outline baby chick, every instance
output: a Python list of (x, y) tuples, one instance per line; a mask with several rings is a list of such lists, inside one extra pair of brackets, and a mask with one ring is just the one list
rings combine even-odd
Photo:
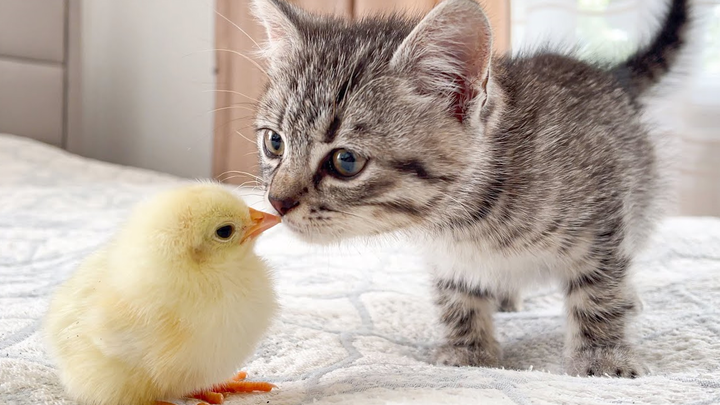
[(152, 404), (157, 400), (189, 396), (220, 404), (226, 392), (269, 391), (273, 386), (269, 384), (244, 382), (242, 373), (232, 381), (222, 384), (254, 350), (277, 311), (276, 296), (266, 264), (253, 253), (254, 238), (281, 221), (278, 217), (252, 209), (226, 189), (216, 184), (198, 184), (165, 192), (137, 207), (126, 224), (109, 244), (85, 260), (70, 279), (59, 288), (52, 300), (43, 327), (47, 346), (59, 369), (61, 380), (70, 396), (80, 403), (93, 405)]

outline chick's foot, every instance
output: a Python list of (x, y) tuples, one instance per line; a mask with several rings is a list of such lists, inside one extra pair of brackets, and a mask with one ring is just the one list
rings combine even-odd
[(266, 382), (251, 382), (245, 381), (248, 373), (241, 371), (229, 381), (225, 383), (213, 387), (213, 391), (226, 394), (229, 393), (234, 393), (263, 392), (269, 392), (277, 386)]
[(224, 396), (222, 393), (213, 391), (201, 391), (201, 392), (193, 394), (189, 397), (196, 399), (198, 399), (206, 403), (216, 405), (223, 404), (224, 400)]
[(214, 405), (222, 404), (226, 394), (236, 393), (269, 392), (277, 386), (266, 382), (255, 382), (245, 381), (248, 373), (241, 371), (229, 381), (213, 386), (211, 390), (203, 391), (191, 395), (192, 398), (198, 399)]

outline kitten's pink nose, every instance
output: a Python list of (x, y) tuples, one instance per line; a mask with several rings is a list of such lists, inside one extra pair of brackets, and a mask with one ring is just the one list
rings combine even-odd
[(270, 203), (281, 216), (285, 215), (290, 211), (299, 205), (299, 201), (293, 198), (280, 198), (270, 195), (268, 198)]

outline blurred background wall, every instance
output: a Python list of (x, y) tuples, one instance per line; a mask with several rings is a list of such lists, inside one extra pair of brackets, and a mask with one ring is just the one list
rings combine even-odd
[(214, 80), (214, 21), (213, 0), (86, 0), (82, 2), (82, 135), (73, 142), (73, 152), (107, 161), (157, 170), (186, 177), (210, 177), (213, 136)]
[[(653, 106), (654, 121), (667, 125), (671, 132), (666, 136), (675, 138), (675, 146), (671, 152), (677, 176), (675, 189), (677, 202), (673, 213), (685, 215), (720, 215), (720, 0), (691, 0), (694, 21), (688, 51), (682, 58), (682, 65), (670, 88), (663, 92), (660, 102)], [(581, 57), (592, 59), (618, 60), (626, 57), (656, 32), (659, 21), (667, 10), (668, 0), (510, 0), (512, 49), (516, 53), (546, 43), (576, 46)]]

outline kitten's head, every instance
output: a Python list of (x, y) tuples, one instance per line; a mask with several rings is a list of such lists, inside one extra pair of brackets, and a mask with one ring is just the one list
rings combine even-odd
[(280, 0), (254, 0), (255, 13), (266, 27), (269, 40), (264, 53), (268, 63), (269, 82), (259, 104), (256, 124), (258, 144), (261, 152), (261, 170), (270, 202), (284, 216), (284, 223), (298, 235), (314, 242), (326, 242), (348, 237), (378, 234), (438, 220), (453, 199), (452, 191), (477, 160), (475, 138), (481, 136), (480, 112), (485, 104), (490, 70), (491, 38), (489, 23), (479, 6), (473, 0), (445, 0), (420, 21), (398, 16), (368, 18), (354, 22), (337, 18), (312, 15)]

